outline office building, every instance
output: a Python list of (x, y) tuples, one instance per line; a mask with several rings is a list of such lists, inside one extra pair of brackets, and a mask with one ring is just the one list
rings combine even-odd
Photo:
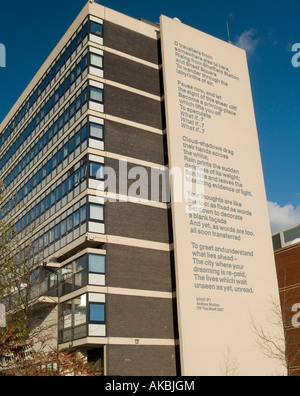
[(289, 371), (291, 376), (300, 376), (300, 317), (299, 313), (300, 309), (300, 275), (299, 270), (300, 248), (300, 226), (295, 226), (277, 233), (273, 235), (273, 242), (275, 259), (278, 277), (281, 306), (284, 322), (286, 346), (286, 354)]
[[(24, 290), (29, 290), (33, 315), (32, 323), (45, 324), (45, 338), (49, 324), (53, 323), (50, 344), (79, 351), (102, 369), (105, 375), (218, 375), (228, 349), (239, 359), (239, 374), (268, 374), (275, 368), (257, 355), (248, 323), (250, 314), (258, 320), (265, 319), (266, 295), (278, 288), (277, 284), (252, 99), (245, 51), (185, 25), (179, 21), (162, 16), (159, 24), (134, 19), (89, 1), (40, 69), (0, 126), (0, 175), (6, 187), (6, 209), (15, 226), (21, 246), (19, 258), (31, 264), (30, 280), (24, 283)], [(20, 303), (13, 294), (8, 300), (15, 305)]]
[(149, 169), (167, 164), (165, 144), (158, 26), (135, 20), (103, 7), (89, 2), (45, 62), (0, 126), (0, 175), (7, 191), (16, 193), (16, 207), (9, 206), (9, 213), (16, 225), (23, 254), (31, 260), (34, 269), (32, 277), (41, 281), (32, 291), (33, 297), (40, 296), (36, 303), (36, 309), (43, 313), (45, 321), (58, 315), (57, 342), (59, 346), (80, 350), (91, 361), (98, 361), (105, 374), (130, 375), (176, 375), (178, 358), (176, 324), (174, 313), (172, 239), (168, 203), (148, 203), (116, 202), (107, 202), (104, 206), (104, 197), (101, 170), (104, 165), (115, 170), (118, 177), (120, 159), (130, 169), (139, 166)]

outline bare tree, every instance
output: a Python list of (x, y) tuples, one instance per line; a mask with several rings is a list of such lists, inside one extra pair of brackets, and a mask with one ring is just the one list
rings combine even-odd
[(300, 348), (295, 337), (290, 332), (294, 330), (291, 324), (291, 307), (293, 304), (294, 299), (293, 294), (286, 294), (284, 291), (281, 295), (281, 302), (274, 298), (270, 298), (270, 312), (268, 329), (261, 325), (256, 323), (252, 318), (251, 325), (253, 331), (256, 336), (256, 341), (259, 348), (268, 358), (279, 361), (282, 366), (286, 371), (286, 376), (293, 376), (300, 361)]
[[(53, 335), (57, 333), (57, 312), (58, 306), (56, 297), (47, 296), (47, 289), (44, 285), (42, 276), (54, 276), (54, 289), (58, 289), (57, 274), (49, 272), (49, 269), (40, 266), (42, 259), (42, 253), (37, 239), (34, 239), (34, 225), (26, 234), (26, 243), (19, 240), (13, 221), (7, 212), (7, 197), (2, 183), (0, 181), (0, 303), (4, 304), (6, 309), (6, 325), (0, 329), (0, 372), (18, 376), (39, 375), (56, 376), (71, 375), (99, 375), (100, 373), (89, 366), (85, 358), (73, 352), (62, 351), (57, 348), (57, 339)], [(48, 306), (43, 304), (46, 297)], [(11, 196), (12, 204), (14, 200)]]
[(239, 374), (239, 361), (233, 356), (231, 348), (228, 345), (227, 348), (224, 354), (223, 355), (223, 359), (224, 359), (221, 365), (220, 364), (221, 374), (223, 376), (238, 376)]

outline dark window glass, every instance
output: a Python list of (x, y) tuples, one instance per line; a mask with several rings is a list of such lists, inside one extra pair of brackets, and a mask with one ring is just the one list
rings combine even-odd
[(61, 235), (62, 237), (66, 235), (66, 220), (63, 220), (61, 223)]
[(73, 115), (74, 117), (75, 111), (75, 101), (73, 101), (70, 106), (70, 119)]
[(50, 228), (50, 245), (54, 243), (55, 235), (55, 231), (54, 226), (51, 230)]
[(60, 238), (61, 225), (59, 224), (55, 226), (55, 239), (57, 242)]
[(101, 36), (103, 35), (103, 25), (95, 22), (93, 21), (91, 21), (90, 24), (90, 29), (91, 33), (96, 35)]
[(82, 134), (81, 139), (83, 143), (87, 138), (87, 125), (84, 125), (82, 128)]
[(80, 214), (79, 210), (78, 210), (74, 212), (74, 228), (79, 227), (80, 221)]
[(97, 124), (93, 123), (90, 123), (90, 137), (93, 138), (101, 140), (103, 140), (104, 136), (104, 126), (102, 125)]
[(104, 176), (103, 171), (103, 165), (98, 163), (92, 162), (90, 162), (90, 177), (94, 179), (101, 180), (103, 180)]
[(58, 203), (61, 199), (62, 189), (61, 185), (59, 185), (56, 190), (56, 200)]
[(90, 303), (90, 322), (103, 323), (105, 322), (105, 308), (104, 304), (94, 303)]
[(58, 165), (61, 164), (63, 156), (63, 151), (64, 150), (60, 149), (57, 154), (57, 161)]
[(103, 103), (103, 90), (95, 87), (90, 87), (90, 98), (91, 100), (99, 103)]
[(67, 229), (68, 233), (71, 232), (72, 232), (73, 228), (73, 215), (72, 215), (68, 217), (67, 220)]
[(47, 211), (50, 207), (50, 193), (46, 198), (46, 209)]
[(104, 219), (104, 208), (102, 205), (94, 204), (90, 204), (90, 219), (96, 221), (101, 221), (101, 223)]
[(105, 256), (101, 255), (94, 254), (90, 254), (88, 255), (89, 261), (89, 272), (104, 274), (105, 272)]
[(90, 54), (90, 62), (92, 66), (102, 69), (103, 67), (103, 56), (97, 54), (91, 53)]
[(76, 133), (75, 138), (75, 146), (76, 148), (80, 146), (81, 142), (80, 131)]
[(68, 189), (68, 180), (65, 180), (62, 184), (62, 195), (63, 197), (67, 195)]
[(81, 223), (84, 223), (86, 220), (86, 205), (85, 205), (81, 207)]
[(68, 155), (68, 143), (66, 144), (65, 145), (63, 149), (63, 159), (65, 159)]
[(68, 190), (69, 192), (73, 190), (74, 186), (74, 175), (71, 175), (68, 179)]

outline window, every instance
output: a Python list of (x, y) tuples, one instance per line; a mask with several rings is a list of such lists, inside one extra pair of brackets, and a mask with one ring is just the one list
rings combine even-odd
[(78, 186), (80, 182), (80, 171), (82, 170), (78, 169), (74, 174), (74, 187)]
[(91, 33), (101, 37), (103, 34), (103, 25), (95, 22), (93, 21), (91, 21), (90, 24), (90, 31)]
[(58, 203), (61, 199), (61, 193), (62, 195), (61, 189), (61, 185), (59, 185), (56, 190), (56, 199)]
[(75, 228), (79, 227), (80, 223), (80, 211), (78, 210), (74, 212), (74, 228)]
[(69, 142), (69, 154), (73, 153), (74, 149), (74, 137), (72, 137)]
[(54, 226), (51, 230), (50, 228), (50, 244), (51, 246), (54, 242), (55, 236), (55, 231)]
[(64, 150), (60, 149), (57, 154), (57, 163), (59, 166), (62, 162), (63, 155), (63, 151)]
[(69, 149), (68, 147), (68, 143), (66, 143), (63, 148), (63, 159), (66, 159), (67, 158), (69, 154), (68, 149)]
[(104, 220), (104, 208), (102, 205), (94, 204), (90, 204), (90, 219), (94, 221), (99, 221), (103, 222)]
[(64, 237), (66, 234), (66, 220), (63, 220), (61, 223), (61, 237)]
[(46, 209), (47, 211), (50, 207), (50, 202), (51, 196), (50, 195), (51, 194), (47, 195), (46, 200)]
[(54, 189), (51, 193), (51, 206), (54, 206), (56, 202), (56, 189)]
[(86, 220), (86, 205), (85, 205), (81, 207), (81, 224), (85, 222)]
[(85, 124), (82, 128), (81, 133), (82, 131), (82, 135), (81, 139), (83, 143), (87, 138), (87, 124)]
[(86, 294), (84, 294), (74, 299), (74, 326), (76, 326), (87, 323), (86, 322)]
[(72, 232), (73, 228), (73, 215), (72, 215), (68, 217), (67, 222), (67, 229), (68, 233)]
[(92, 162), (90, 162), (90, 178), (96, 179), (99, 180), (103, 180), (104, 178), (103, 164)]
[(63, 329), (68, 328), (72, 326), (72, 300), (62, 303), (62, 322), (61, 320), (62, 327)]
[(93, 123), (90, 123), (90, 137), (95, 139), (102, 140), (103, 140), (104, 136), (104, 126), (102, 125), (97, 124)]
[(104, 304), (94, 303), (90, 303), (90, 322), (97, 323), (105, 323), (105, 306)]
[(99, 103), (103, 103), (103, 90), (95, 87), (90, 87), (90, 98), (91, 100)]
[(66, 265), (66, 266), (62, 268), (62, 280), (65, 280), (71, 277), (72, 275), (72, 264), (70, 264)]
[(80, 131), (76, 133), (75, 138), (75, 148), (79, 147), (81, 143), (81, 140)]
[(90, 62), (91, 66), (93, 66), (102, 69), (103, 67), (103, 56), (97, 54), (91, 53), (90, 54)]
[(85, 270), (86, 268), (86, 257), (85, 255), (75, 260), (75, 266), (74, 273), (77, 273)]
[(105, 273), (105, 256), (101, 255), (94, 254), (90, 254), (88, 255), (89, 265), (89, 272), (103, 274)]
[(61, 225), (59, 224), (55, 226), (55, 241), (58, 241), (60, 238)]
[(80, 181), (82, 181), (86, 179), (86, 176), (87, 164), (85, 163), (81, 166), (80, 171)]
[(66, 196), (68, 192), (68, 179), (66, 180), (62, 183), (62, 197)]
[(72, 174), (68, 179), (68, 192), (71, 192), (73, 190), (74, 186), (74, 174)]

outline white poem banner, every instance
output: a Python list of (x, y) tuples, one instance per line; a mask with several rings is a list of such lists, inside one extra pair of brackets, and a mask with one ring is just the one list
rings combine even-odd
[(284, 372), (280, 363), (265, 356), (257, 345), (257, 334), (253, 324), (282, 337), (282, 327), (273, 328), (269, 321), (272, 308), (271, 298), (278, 300), (278, 289), (259, 146), (246, 55), (245, 51), (162, 15), (161, 20), (161, 33), (169, 163), (170, 169), (180, 168), (184, 175), (185, 189), (180, 203), (174, 182), (172, 209), (181, 368), (183, 375), (274, 375)]

